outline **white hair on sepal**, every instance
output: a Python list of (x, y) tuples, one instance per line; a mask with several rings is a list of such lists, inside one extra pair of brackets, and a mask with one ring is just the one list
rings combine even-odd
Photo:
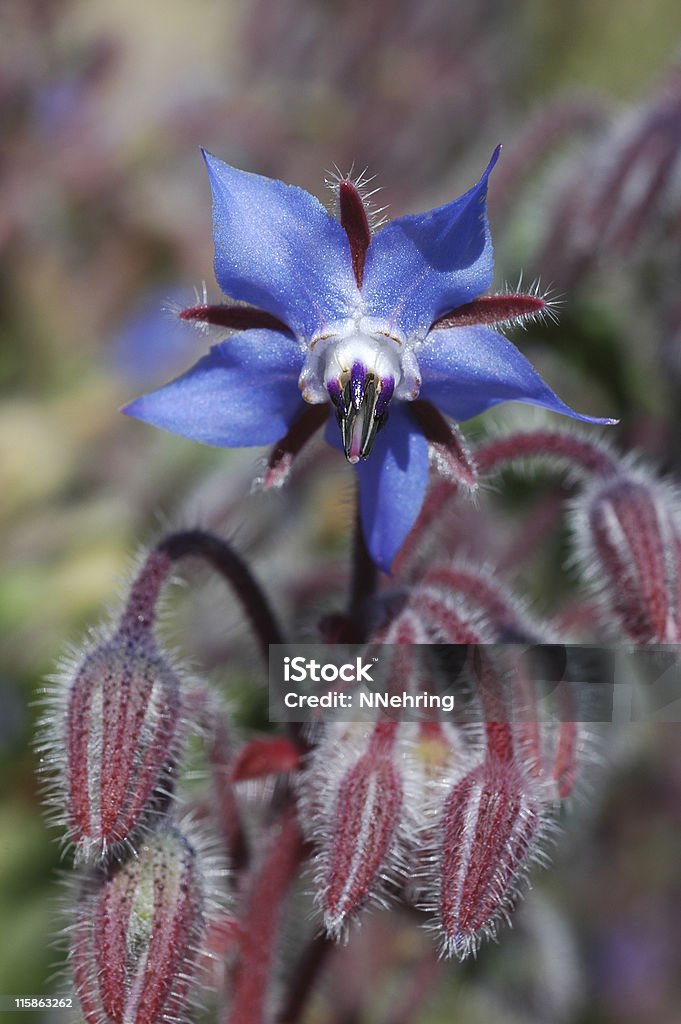
[[(162, 309), (168, 321), (175, 326), (179, 326), (189, 331), (197, 332), (203, 335), (215, 335), (220, 332), (224, 335), (225, 329), (197, 319), (186, 319), (181, 315), (185, 309), (189, 308), (189, 304), (169, 297), (162, 304)], [(209, 305), (208, 288), (204, 279), (200, 285), (193, 285), (193, 306)]]
[(500, 321), (500, 326), (507, 329), (516, 326), (524, 328), (534, 323), (542, 323), (549, 322), (555, 325), (559, 323), (559, 312), (565, 303), (565, 293), (558, 292), (553, 284), (543, 285), (539, 276), (535, 277), (527, 287), (523, 287), (523, 271), (519, 274), (517, 286), (513, 288), (508, 282), (504, 282), (501, 291), (492, 293), (501, 297), (505, 295), (524, 294), (542, 300), (544, 304), (543, 308), (529, 311), (525, 314), (520, 314), (506, 321)]
[(388, 204), (378, 208), (372, 200), (381, 190), (383, 186), (369, 187), (376, 179), (376, 175), (368, 175), (368, 167), (364, 168), (361, 172), (355, 175), (353, 162), (347, 173), (343, 173), (337, 165), (325, 172), (324, 186), (334, 194), (334, 214), (338, 217), (338, 200), (340, 184), (345, 181), (351, 183), (357, 191), (364, 207), (371, 230), (377, 231), (387, 223), (388, 218), (384, 215), (389, 208)]

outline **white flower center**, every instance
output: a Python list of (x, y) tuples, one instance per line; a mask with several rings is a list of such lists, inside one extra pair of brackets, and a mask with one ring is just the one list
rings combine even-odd
[(384, 324), (361, 318), (344, 323), (330, 325), (323, 334), (312, 340), (299, 382), (304, 400), (313, 404), (331, 401), (335, 408), (346, 456), (352, 464), (368, 456), (377, 434), (387, 420), (389, 403), (393, 397), (402, 400), (414, 400), (418, 394), (421, 383), (412, 347), (406, 339), (386, 330)]
[(324, 350), (321, 361), (323, 365), (323, 385), (326, 390), (330, 382), (339, 381), (345, 376), (351, 374), (354, 366), (361, 365), (367, 373), (371, 373), (378, 379), (392, 378), (396, 388), (400, 382), (402, 375), (398, 343), (394, 339), (384, 336), (372, 336), (356, 334), (333, 340)]

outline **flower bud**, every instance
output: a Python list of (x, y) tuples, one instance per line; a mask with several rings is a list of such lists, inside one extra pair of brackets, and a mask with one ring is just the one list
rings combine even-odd
[(506, 918), (515, 901), (519, 883), (526, 872), (528, 861), (541, 832), (542, 821), (540, 806), (523, 777), (508, 764), (489, 759), (470, 772), (452, 788), (444, 804), (440, 827), (437, 890), (437, 914), (443, 934), (443, 945), (446, 953), (462, 959), (476, 950), (483, 936), (494, 936), (499, 919)]
[(78, 858), (104, 857), (109, 849), (128, 841), (137, 828), (168, 802), (175, 762), (179, 753), (182, 711), (179, 678), (158, 652), (149, 634), (120, 631), (91, 650), (76, 670), (67, 693), (65, 711), (53, 735), (54, 761), (65, 755), (55, 793), (55, 801), (62, 799), (68, 838), (76, 845)]
[[(318, 840), (320, 849), (317, 859), (318, 898), (328, 933), (336, 937), (340, 936), (348, 922), (370, 897), (377, 895), (386, 873), (399, 872), (404, 794), (403, 781), (394, 750), (398, 725), (394, 722), (379, 722), (374, 727), (364, 752), (358, 756), (354, 736), (346, 735), (332, 743), (322, 743), (308, 771), (307, 786), (316, 790), (307, 805), (312, 835)], [(321, 783), (324, 793), (317, 791)]]
[(182, 1021), (198, 974), (198, 951), (204, 937), (206, 894), (196, 852), (179, 829), (168, 826), (148, 834), (137, 853), (122, 862), (114, 861), (101, 870), (78, 905), (72, 932), (71, 956), (75, 986), (87, 1024), (156, 1024), (163, 1020)]
[(588, 492), (578, 503), (574, 519), (580, 560), (586, 576), (592, 579), (603, 600), (609, 618), (614, 616), (626, 636), (636, 643), (673, 642), (679, 638), (679, 568), (681, 549), (677, 497), (671, 489), (638, 473), (618, 476), (613, 480)]

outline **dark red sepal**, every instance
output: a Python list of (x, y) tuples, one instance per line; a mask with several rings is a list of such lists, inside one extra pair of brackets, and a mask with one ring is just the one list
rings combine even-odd
[(411, 415), (416, 421), (436, 456), (439, 470), (445, 477), (458, 485), (462, 485), (468, 488), (474, 488), (477, 483), (477, 473), (475, 465), (456, 430), (431, 403), (421, 400), (416, 400), (408, 404), (408, 408)]
[(266, 489), (283, 485), (291, 469), (294, 459), (313, 434), (318, 431), (325, 422), (329, 414), (330, 408), (327, 403), (309, 405), (298, 419), (294, 422), (288, 432), (276, 445), (271, 452), (266, 470), (262, 480), (262, 487)]
[(235, 782), (257, 779), (293, 771), (298, 767), (301, 755), (301, 749), (284, 737), (256, 737), (248, 742), (238, 756), (232, 768), (231, 778)]
[(483, 296), (456, 308), (444, 314), (433, 323), (431, 330), (455, 327), (460, 327), (518, 321), (537, 315), (546, 309), (546, 300), (536, 295), (518, 293), (516, 294)]
[(183, 320), (200, 322), (235, 330), (244, 330), (262, 328), (280, 331), (289, 334), (293, 333), (285, 323), (266, 311), (253, 307), (224, 304), (203, 304), (183, 309), (179, 314), (179, 318)]
[(359, 191), (354, 183), (348, 179), (344, 179), (339, 182), (338, 191), (341, 223), (347, 234), (350, 245), (353, 269), (357, 285), (361, 288), (363, 279), (363, 275), (366, 253), (371, 240), (371, 231), (366, 210)]

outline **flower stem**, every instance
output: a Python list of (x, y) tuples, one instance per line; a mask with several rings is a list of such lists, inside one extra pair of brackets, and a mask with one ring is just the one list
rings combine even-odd
[(267, 663), (269, 654), (269, 644), (285, 644), (282, 631), (266, 596), (260, 585), (255, 579), (245, 561), (233, 549), (228, 542), (208, 532), (196, 529), (176, 532), (165, 537), (157, 546), (156, 550), (167, 555), (173, 562), (186, 557), (198, 557), (209, 563), (228, 583), (239, 600), (257, 637), (262, 655)]
[(318, 978), (320, 971), (324, 968), (329, 954), (337, 944), (325, 934), (319, 934), (314, 936), (303, 950), (295, 967), (283, 1007), (277, 1018), (277, 1024), (297, 1024), (301, 1017), (302, 1012)]
[(234, 761), (234, 748), (227, 715), (221, 703), (208, 688), (197, 688), (188, 695), (188, 711), (192, 719), (205, 733), (206, 754), (212, 778), (213, 800), (213, 811), (221, 829), (231, 868), (231, 883), (235, 888), (250, 859), (249, 842), (234, 789), (231, 774)]
[(243, 909), (240, 956), (233, 979), (231, 1004), (224, 1018), (225, 1024), (263, 1024), (271, 994), (276, 939), (285, 900), (290, 887), (296, 876), (304, 851), (302, 838), (293, 807), (289, 805), (283, 812), (280, 822), (271, 830), (260, 868), (253, 877), (251, 887)]
[(356, 642), (360, 643), (365, 640), (369, 631), (371, 602), (377, 588), (378, 580), (378, 571), (368, 551), (361, 523), (359, 507), (359, 497), (357, 497), (352, 548), (352, 560), (347, 612), (356, 636)]

